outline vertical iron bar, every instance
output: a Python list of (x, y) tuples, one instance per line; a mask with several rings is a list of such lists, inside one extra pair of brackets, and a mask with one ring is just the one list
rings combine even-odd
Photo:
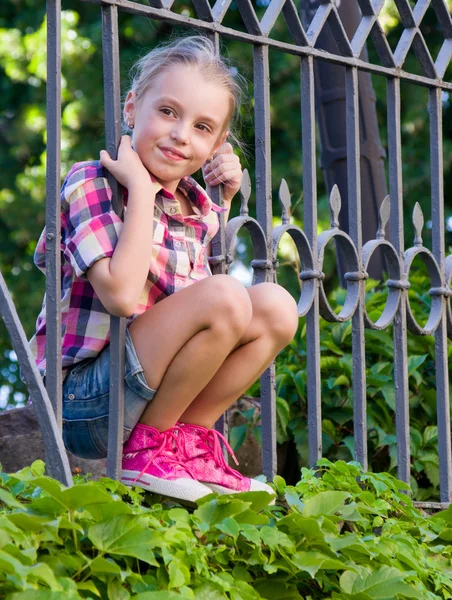
[[(212, 256), (219, 257), (223, 259), (212, 266), (212, 274), (225, 274), (227, 270), (225, 243), (225, 228), (226, 224), (224, 214), (219, 212), (220, 229), (216, 235), (212, 240)], [(214, 187), (207, 186), (207, 191), (213, 202), (220, 206), (223, 206), (223, 185), (221, 184)], [(228, 436), (228, 414), (226, 411), (217, 421), (214, 428), (227, 438)], [(212, 32), (209, 37), (214, 44), (217, 53), (220, 54), (220, 34), (217, 32)], [(230, 455), (225, 447), (225, 458), (228, 459)]]
[[(102, 38), (103, 58), (106, 149), (112, 158), (116, 159), (121, 136), (121, 112), (120, 89), (119, 54), (118, 23), (118, 11), (117, 6), (102, 6)], [(124, 371), (125, 349), (125, 319), (111, 316), (110, 321), (110, 385), (108, 450), (107, 463), (107, 476), (118, 480), (121, 469), (121, 456), (123, 437), (124, 409)], [(114, 209), (120, 217), (123, 211), (122, 193), (119, 184), (109, 173), (108, 180), (113, 192), (112, 203)]]
[(47, 84), (46, 91), (47, 99), (46, 116), (47, 120), (46, 173), (46, 389), (52, 404), (59, 430), (62, 431), (62, 369), (61, 346), (62, 341), (61, 318), (61, 260), (60, 256), (61, 230), (60, 167), (61, 129), (61, 0), (47, 0)]
[[(446, 305), (446, 299), (443, 295), (442, 318), (441, 322), (435, 333), (435, 358), (437, 405), (439, 466), (440, 478), (440, 501), (445, 502), (450, 502), (452, 498), (452, 466), (450, 420), (449, 379), (448, 374), (448, 351)], [(442, 111), (442, 89), (433, 87), (429, 92), (430, 134), (431, 176), (432, 210), (432, 251), (438, 263), (443, 281), (442, 286), (445, 287), (445, 242), (444, 219), (443, 156)]]
[[(304, 229), (310, 244), (314, 261), (317, 261), (317, 197), (316, 164), (315, 109), (314, 63), (312, 55), (301, 58), (301, 79), (302, 83), (301, 98), (302, 130), (303, 197), (304, 203)], [(318, 280), (317, 278), (313, 304), (306, 316), (307, 393), (308, 415), (309, 467), (315, 466), (322, 453), (322, 423), (320, 369), (320, 326)]]
[[(271, 185), (270, 102), (269, 46), (257, 45), (254, 48), (254, 86), (255, 108), (255, 144), (256, 166), (256, 201), (257, 219), (266, 234), (268, 260), (272, 259), (272, 189)], [(262, 462), (263, 472), (269, 479), (273, 479), (277, 468), (276, 441), (276, 401), (275, 368), (274, 362), (260, 378), (261, 388), (262, 434)], [(273, 272), (267, 272), (266, 281), (273, 281)]]
[[(408, 380), (406, 311), (407, 291), (402, 288), (400, 302), (394, 321), (393, 331), (394, 353), (394, 375), (396, 414), (397, 451), (398, 455), (398, 478), (406, 483), (410, 482), (410, 446), (409, 423), (409, 391)], [(400, 270), (403, 274), (404, 246), (403, 198), (402, 169), (401, 138), (400, 93), (400, 80), (396, 78), (388, 78), (387, 83), (388, 155), (390, 196), (391, 200), (390, 225), (390, 240), (397, 252), (402, 266)]]
[[(361, 263), (362, 236), (360, 163), (359, 106), (358, 73), (357, 67), (346, 68), (346, 118), (347, 140), (347, 168), (349, 211), (349, 232), (358, 252), (359, 262)], [(355, 459), (362, 465), (363, 469), (367, 470), (367, 437), (366, 408), (366, 372), (364, 326), (364, 305), (365, 299), (364, 281), (359, 281), (360, 290), (358, 306), (352, 318), (353, 387), (354, 413)]]

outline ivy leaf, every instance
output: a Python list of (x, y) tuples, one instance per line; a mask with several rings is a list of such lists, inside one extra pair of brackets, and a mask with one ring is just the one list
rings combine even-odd
[(424, 599), (424, 595), (402, 581), (412, 572), (403, 572), (393, 567), (383, 566), (369, 573), (366, 569), (361, 569), (361, 573), (357, 573), (349, 571), (343, 573), (340, 579), (340, 584), (341, 588), (345, 593), (352, 594), (366, 593), (375, 600), (393, 598), (399, 594), (411, 598)]
[(345, 563), (317, 551), (312, 551), (308, 552), (297, 552), (291, 556), (291, 562), (299, 569), (307, 572), (314, 578), (319, 570), (323, 569), (336, 570), (343, 570), (348, 568)]
[(12, 508), (16, 508), (22, 510), (23, 510), (23, 507), (21, 503), (8, 491), (2, 488), (0, 488), (0, 502)]
[(168, 568), (169, 574), (169, 589), (174, 588), (179, 588), (190, 583), (190, 572), (186, 565), (181, 561), (174, 558), (170, 563)]
[(198, 509), (194, 511), (193, 516), (198, 519), (201, 525), (207, 528), (212, 525), (222, 522), (225, 518), (234, 516), (244, 511), (250, 507), (251, 503), (233, 499), (229, 499), (228, 497), (219, 497), (203, 503)]
[(240, 531), (238, 523), (233, 518), (229, 517), (222, 522), (216, 525), (216, 528), (223, 533), (232, 537), (235, 541), (239, 535)]
[(147, 520), (140, 516), (124, 515), (120, 515), (108, 521), (91, 526), (88, 531), (88, 536), (94, 545), (100, 550), (107, 553), (129, 556), (137, 558), (153, 566), (159, 566), (151, 549), (156, 545), (156, 536), (147, 526)]
[(306, 517), (325, 515), (334, 515), (339, 509), (344, 507), (345, 500), (351, 497), (348, 492), (338, 491), (324, 491), (306, 501), (303, 511), (303, 516)]
[(234, 451), (236, 451), (242, 446), (245, 441), (248, 429), (248, 424), (243, 424), (232, 427), (229, 433), (229, 440), (230, 444)]
[(120, 569), (119, 565), (115, 563), (112, 559), (107, 559), (98, 555), (89, 565), (91, 573), (98, 575), (99, 574), (111, 574), (116, 575), (120, 574), (121, 569)]

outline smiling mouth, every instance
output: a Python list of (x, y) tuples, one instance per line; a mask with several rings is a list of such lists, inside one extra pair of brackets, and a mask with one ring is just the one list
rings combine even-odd
[(159, 147), (160, 151), (168, 158), (172, 160), (179, 161), (186, 160), (187, 158), (184, 154), (177, 150), (173, 148), (167, 147)]

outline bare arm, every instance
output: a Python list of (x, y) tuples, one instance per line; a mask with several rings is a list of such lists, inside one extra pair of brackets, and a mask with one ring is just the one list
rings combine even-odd
[(123, 136), (118, 153), (118, 160), (113, 161), (104, 150), (101, 154), (101, 164), (109, 170), (121, 184), (128, 188), (128, 204), (123, 228), (112, 257), (99, 260), (87, 271), (87, 277), (105, 308), (114, 316), (128, 316), (133, 314), (145, 284), (150, 265), (153, 236), (153, 221), (155, 192), (149, 174), (132, 148), (129, 136)]

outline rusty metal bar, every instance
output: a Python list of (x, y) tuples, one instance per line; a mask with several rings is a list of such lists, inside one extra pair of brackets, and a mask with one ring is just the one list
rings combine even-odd
[[(304, 207), (304, 227), (315, 261), (317, 258), (317, 195), (316, 162), (315, 107), (314, 61), (312, 56), (307, 56), (301, 59), (301, 95), (302, 140), (303, 185)], [(306, 346), (308, 350), (307, 355), (307, 385), (309, 466), (314, 466), (322, 455), (322, 423), (320, 369), (320, 324), (318, 288), (319, 280), (316, 278), (316, 291), (313, 303), (306, 317)]]
[[(121, 114), (119, 56), (118, 19), (117, 6), (102, 6), (102, 36), (103, 58), (106, 149), (112, 158), (116, 158), (121, 135)], [(124, 420), (124, 391), (125, 333), (126, 319), (112, 316), (110, 320), (110, 390), (108, 451), (107, 462), (107, 476), (116, 479), (120, 479)], [(112, 203), (114, 209), (120, 217), (123, 212), (123, 205), (121, 189), (117, 181), (108, 172), (108, 180), (113, 192)]]
[[(256, 45), (254, 49), (255, 145), (256, 175), (256, 200), (257, 220), (265, 232), (267, 243), (267, 257), (270, 261), (272, 255), (272, 204), (270, 126), (270, 88), (269, 65), (269, 48), (265, 45)], [(263, 472), (268, 478), (272, 479), (276, 473), (277, 464), (276, 445), (276, 406), (275, 367), (273, 363), (261, 377), (262, 438), (267, 441), (262, 447), (262, 456)], [(273, 281), (273, 271), (267, 268), (266, 281)]]
[[(348, 186), (349, 226), (350, 234), (358, 253), (359, 261), (361, 264), (362, 244), (361, 189), (360, 158), (360, 136), (359, 132), (360, 114), (359, 109), (358, 70), (354, 68), (347, 68), (345, 76), (346, 80), (346, 118), (347, 140), (347, 170)], [(367, 452), (366, 369), (364, 329), (364, 307), (365, 299), (363, 279), (359, 283), (359, 302), (352, 318), (353, 387), (354, 413), (355, 458), (366, 471), (368, 465)]]
[(52, 404), (59, 430), (62, 431), (62, 355), (61, 351), (62, 337), (61, 314), (61, 224), (60, 175), (61, 123), (61, 0), (47, 0), (47, 60), (46, 115), (47, 119), (46, 174), (46, 388)]
[[(407, 302), (407, 289), (401, 286), (401, 300), (394, 321), (393, 331), (394, 351), (394, 373), (398, 468), (398, 478), (408, 483), (410, 479), (410, 446), (409, 423), (409, 387), (408, 382), (406, 306)], [(389, 181), (391, 203), (390, 226), (390, 240), (394, 247), (403, 266), (404, 244), (403, 202), (401, 135), (400, 97), (400, 79), (391, 77), (387, 82), (387, 114)]]
[[(452, 466), (451, 443), (449, 387), (448, 350), (446, 308), (447, 295), (442, 296), (442, 318), (439, 326), (435, 333), (435, 360), (437, 403), (438, 441), (440, 481), (440, 497), (442, 502), (450, 502), (452, 498)], [(445, 227), (444, 204), (443, 161), (442, 100), (442, 91), (438, 88), (433, 88), (429, 94), (430, 133), (431, 181), (432, 223), (432, 250), (442, 275), (442, 288), (446, 289), (445, 275)]]

